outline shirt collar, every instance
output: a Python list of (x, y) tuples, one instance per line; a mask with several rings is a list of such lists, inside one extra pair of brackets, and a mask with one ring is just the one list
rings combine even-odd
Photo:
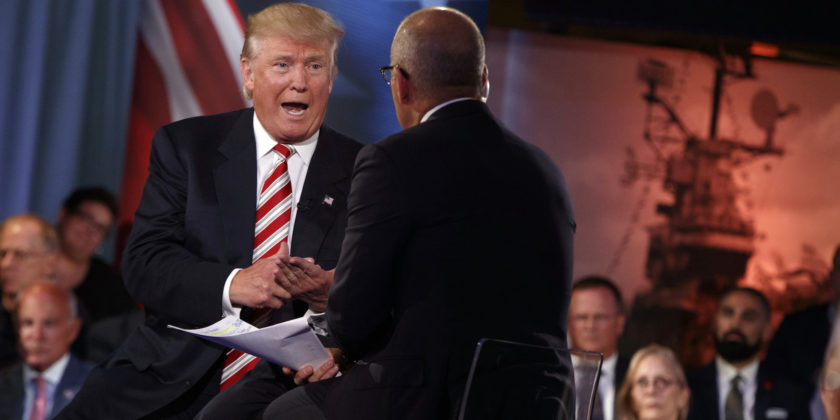
[(618, 353), (617, 352), (612, 355), (604, 360), (602, 364), (601, 371), (602, 376), (606, 375), (607, 376), (612, 376), (616, 366), (618, 357)]
[[(66, 352), (59, 360), (53, 363), (50, 367), (40, 374), (46, 381), (48, 384), (57, 385), (63, 375), (65, 369), (69, 362), (70, 354)], [(24, 383), (28, 383), (37, 377), (39, 373), (24, 363)]]
[[(264, 156), (273, 149), (277, 142), (265, 129), (260, 122), (255, 113), (253, 119), (253, 126), (256, 140), (257, 158)], [(293, 145), (296, 152), (294, 156), (299, 156), (307, 167), (314, 153), (319, 137), (320, 129), (309, 138)]]
[(469, 100), (475, 100), (475, 98), (467, 97), (461, 97), (463, 98), (458, 98), (444, 102), (434, 107), (425, 113), (420, 122), (424, 122), (428, 120), (434, 112), (450, 104), (457, 102)]
[(744, 383), (752, 383), (756, 381), (758, 372), (759, 362), (757, 358), (756, 358), (743, 368), (739, 370), (726, 361), (720, 356), (716, 354), (715, 361), (719, 377), (723, 378), (728, 382), (737, 375), (740, 375)]

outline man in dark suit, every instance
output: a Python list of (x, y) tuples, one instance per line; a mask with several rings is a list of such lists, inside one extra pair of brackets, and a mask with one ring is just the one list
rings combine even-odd
[(93, 366), (90, 362), (83, 361), (70, 353), (70, 345), (79, 333), (81, 321), (78, 316), (76, 302), (70, 293), (52, 283), (40, 282), (30, 286), (22, 292), (17, 305), (15, 323), (20, 339), (20, 350), (22, 362), (8, 367), (0, 373), (0, 419), (49, 419), (66, 406), (78, 391)]
[[(400, 24), (391, 46), (391, 65), (381, 69), (391, 90), (399, 122), (405, 130), (362, 149), (356, 162), (348, 205), (348, 228), (326, 309), (329, 330), (347, 356), (358, 363), (340, 377), (312, 383), (286, 394), (268, 407), (263, 418), (431, 419), (448, 417), (456, 412), (478, 338), (488, 337), (561, 347), (566, 347), (566, 324), (571, 278), (574, 223), (571, 204), (559, 170), (543, 152), (515, 136), (493, 117), (488, 107), (481, 101), (487, 81), (483, 38), (469, 16), (450, 8), (427, 8), (411, 14)], [(515, 418), (538, 418), (530, 409), (551, 399), (555, 410), (562, 409), (552, 394), (531, 392), (531, 382), (500, 381), (498, 390), (525, 391), (530, 401), (517, 400)], [(494, 404), (513, 406), (508, 398), (479, 402), (479, 407), (489, 407)]]
[[(258, 200), (281, 166), (287, 165), (278, 182), (288, 176), (292, 191), (277, 204), (283, 214), (292, 213), (285, 219), (291, 254), (311, 258), (324, 269), (332, 269), (337, 262), (346, 221), (346, 201), (353, 161), (361, 145), (322, 124), (336, 70), (336, 45), (343, 32), (326, 12), (305, 5), (284, 3), (269, 7), (248, 19), (240, 67), (246, 94), (253, 99), (254, 108), (214, 116), (193, 118), (161, 127), (153, 141), (148, 178), (125, 253), (124, 270), (128, 289), (146, 311), (146, 322), (128, 338), (107, 363), (93, 371), (76, 400), (61, 415), (65, 418), (191, 418), (220, 390), (226, 349), (166, 326), (193, 328), (210, 325), (222, 317), (261, 308), (288, 308), (290, 294), (279, 285), (283, 255), (271, 251), (255, 262), (255, 228)], [(275, 148), (292, 150), (277, 144), (294, 146), (290, 155), (281, 157)], [(286, 229), (281, 227), (274, 234), (286, 236)]]
[(805, 389), (811, 399), (807, 402), (812, 420), (826, 419), (825, 409), (820, 398), (817, 383), (820, 369), (828, 349), (831, 332), (834, 326), (840, 293), (840, 245), (833, 254), (833, 266), (829, 275), (829, 280), (834, 290), (834, 299), (827, 303), (811, 307), (799, 312), (785, 316), (769, 346), (765, 362), (774, 375), (795, 382)]
[[(569, 335), (572, 349), (603, 353), (603, 358), (596, 402), (592, 416), (592, 420), (612, 420), (617, 418), (615, 411), (616, 394), (624, 380), (629, 364), (629, 358), (618, 353), (618, 341), (623, 331), (626, 318), (621, 293), (617, 286), (608, 278), (599, 276), (587, 276), (576, 281), (572, 288), (572, 295), (569, 308)], [(578, 362), (575, 357), (572, 362)]]
[(712, 363), (692, 373), (688, 378), (692, 399), (689, 412), (689, 420), (725, 420), (806, 419), (808, 414), (801, 405), (805, 397), (802, 389), (768, 374), (767, 366), (759, 361), (758, 355), (770, 333), (770, 304), (762, 293), (752, 288), (737, 288), (723, 294), (716, 315), (715, 343), (716, 357)]

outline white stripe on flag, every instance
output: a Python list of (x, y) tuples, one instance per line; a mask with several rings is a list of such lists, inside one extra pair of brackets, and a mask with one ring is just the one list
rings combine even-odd
[(176, 52), (165, 14), (158, 1), (147, 1), (147, 7), (141, 19), (141, 35), (160, 70), (164, 78), (171, 112), (171, 117), (173, 121), (200, 115), (201, 111)]
[[(226, 55), (230, 61), (231, 68), (237, 80), (237, 85), (241, 87), (242, 83), (240, 69), (240, 56), (244, 41), (244, 35), (236, 11), (232, 10), (228, 1), (224, 0), (202, 0), (204, 5), (217, 32)], [(246, 101), (246, 106), (250, 106), (250, 101)]]

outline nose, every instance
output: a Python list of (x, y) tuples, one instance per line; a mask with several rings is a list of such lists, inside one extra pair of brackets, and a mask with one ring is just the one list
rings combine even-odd
[(11, 266), (12, 263), (14, 258), (14, 253), (10, 251), (9, 252), (5, 252), (1, 259), (0, 260), (0, 268), (5, 269), (6, 269)]
[(307, 75), (305, 66), (299, 65), (293, 68), (290, 72), (290, 88), (299, 92), (303, 92), (307, 89), (308, 75)]
[(21, 336), (29, 339), (30, 340), (39, 340), (43, 338), (44, 334), (44, 328), (40, 325), (34, 324), (23, 327), (21, 331)]

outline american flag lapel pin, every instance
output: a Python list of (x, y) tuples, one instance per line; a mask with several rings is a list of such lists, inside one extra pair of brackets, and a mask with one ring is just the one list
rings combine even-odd
[(322, 203), (323, 204), (324, 204), (331, 207), (333, 205), (334, 199), (333, 197), (329, 195), (325, 195), (323, 200)]

